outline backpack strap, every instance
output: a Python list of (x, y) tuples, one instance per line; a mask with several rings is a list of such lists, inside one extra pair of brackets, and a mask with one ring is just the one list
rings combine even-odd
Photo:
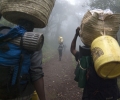
[[(3, 32), (4, 34), (8, 33), (11, 28), (12, 27), (4, 26), (0, 26), (0, 32), (5, 29), (9, 29), (7, 31)], [(6, 42), (10, 40), (8, 39), (9, 40), (4, 40), (3, 42), (1, 39), (0, 43), (5, 42), (6, 41)]]
[(19, 61), (19, 65), (17, 77), (16, 84), (20, 84), (21, 77), (20, 76), (22, 65), (22, 63), (24, 58), (23, 49), (22, 51), (23, 45), (23, 37), (21, 37), (20, 45), (21, 49), (20, 60)]
[(16, 84), (15, 85), (18, 90), (18, 93), (20, 97), (22, 93), (26, 88), (28, 83), (28, 82), (25, 84), (23, 88), (21, 88), (21, 83), (20, 85), (22, 78), (21, 74), (20, 76), (21, 73), (23, 60), (24, 59), (23, 48), (23, 37), (21, 35), (20, 48), (21, 46), (21, 51), (19, 63), (17, 76), (16, 80)]
[(12, 29), (10, 27), (6, 26), (0, 26), (0, 31), (2, 31), (4, 29)]
[[(21, 96), (22, 93), (26, 88), (28, 84), (30, 79), (29, 76), (30, 75), (26, 75), (22, 76), (20, 75), (21, 73), (22, 65), (24, 57), (23, 50), (23, 37), (21, 35), (20, 48), (21, 46), (21, 51), (19, 63), (18, 72), (16, 80), (16, 86), (18, 86), (18, 89)], [(21, 83), (20, 85), (21, 81), (22, 80), (28, 80), (28, 82), (23, 86), (25, 87), (21, 89)], [(31, 53), (30, 51), (29, 53)]]

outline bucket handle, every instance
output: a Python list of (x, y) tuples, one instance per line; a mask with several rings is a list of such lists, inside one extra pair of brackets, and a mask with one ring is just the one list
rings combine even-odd
[(78, 61), (79, 67), (83, 70), (87, 70), (81, 66), (80, 61), (79, 59)]

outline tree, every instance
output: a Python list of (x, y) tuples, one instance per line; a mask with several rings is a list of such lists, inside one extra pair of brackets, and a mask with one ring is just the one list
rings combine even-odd
[(120, 8), (119, 10), (120, 6), (120, 0), (90, 0), (90, 5), (91, 9), (96, 9), (94, 8), (100, 9), (104, 9), (102, 10), (106, 9), (110, 9), (115, 13), (120, 13)]

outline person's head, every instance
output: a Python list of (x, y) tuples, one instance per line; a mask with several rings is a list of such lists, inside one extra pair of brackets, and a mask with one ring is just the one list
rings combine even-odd
[(23, 27), (29, 32), (33, 31), (34, 27), (34, 23), (25, 19), (20, 19), (18, 23), (18, 25), (22, 26)]

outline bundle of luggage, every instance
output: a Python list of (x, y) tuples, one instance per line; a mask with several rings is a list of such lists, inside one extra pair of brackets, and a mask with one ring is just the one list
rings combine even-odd
[(93, 59), (95, 69), (98, 75), (103, 78), (114, 78), (120, 76), (120, 72), (117, 70), (120, 70), (120, 49), (119, 44), (117, 40), (117, 33), (119, 30), (120, 18), (120, 14), (113, 14), (112, 11), (108, 10), (95, 9), (95, 10), (88, 11), (84, 16), (81, 23), (80, 27), (81, 29), (79, 33), (81, 40), (86, 46), (90, 47), (91, 51), (91, 55)]
[[(38, 33), (30, 31), (27, 31), (23, 26), (19, 25), (21, 20), (23, 25), (24, 24), (26, 24), (26, 22), (31, 25), (31, 23), (33, 27), (31, 28), (44, 28), (47, 24), (51, 13), (55, 3), (55, 0), (0, 0), (0, 14), (7, 20), (12, 23), (16, 24), (18, 25), (12, 28), (10, 27), (1, 26), (0, 29), (0, 75), (0, 99), (9, 99), (18, 98), (24, 90), (30, 80), (30, 78), (29, 71), (31, 62), (30, 64), (31, 55), (36, 51), (41, 50), (42, 46), (43, 46), (44, 38), (43, 34), (38, 32)], [(4, 29), (8, 29), (9, 30), (5, 32), (3, 31)], [(21, 87), (22, 85), (22, 89)]]
[(86, 13), (85, 14), (83, 18), (80, 26), (81, 28), (80, 35), (82, 42), (86, 45), (91, 46), (91, 44), (93, 41), (95, 39), (100, 36), (104, 35), (108, 35), (113, 37), (116, 38), (117, 33), (119, 29), (120, 18), (120, 14), (114, 14), (110, 11), (106, 11), (106, 13), (104, 10), (98, 9), (94, 9), (96, 10), (91, 10)]
[(61, 36), (59, 36), (58, 40), (59, 44), (63, 43), (63, 37)]

